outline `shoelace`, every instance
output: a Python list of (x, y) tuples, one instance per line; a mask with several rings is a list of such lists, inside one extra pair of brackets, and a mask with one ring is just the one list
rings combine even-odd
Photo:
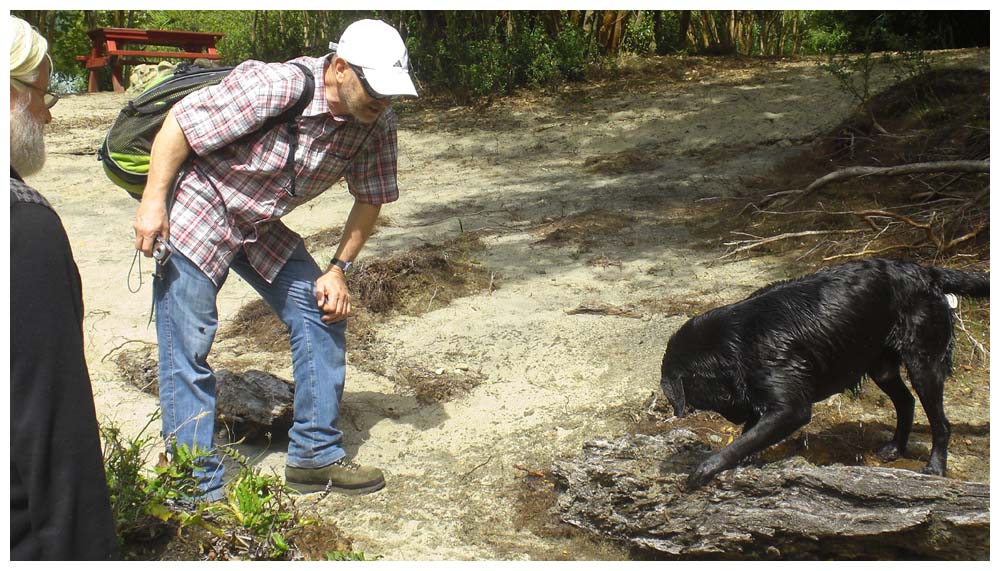
[(342, 459), (335, 462), (334, 461), (334, 465), (350, 470), (355, 471), (359, 469), (359, 465), (358, 465), (353, 462), (347, 461)]

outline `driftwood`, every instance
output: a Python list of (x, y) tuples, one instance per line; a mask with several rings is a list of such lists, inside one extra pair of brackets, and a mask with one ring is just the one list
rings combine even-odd
[(262, 432), (267, 432), (275, 428), (286, 429), (292, 425), (294, 389), (292, 383), (263, 371), (253, 370), (237, 373), (224, 369), (215, 372), (217, 383), (217, 423), (223, 423), (240, 434), (245, 434), (249, 437)]
[[(239, 373), (220, 368), (215, 373), (217, 384), (216, 423), (225, 427), (236, 436), (252, 437), (259, 434), (277, 429), (284, 429), (292, 425), (294, 384), (263, 371), (251, 370)], [(154, 396), (158, 395), (157, 368), (155, 357), (155, 347), (121, 352), (114, 358), (124, 380), (143, 391)]]
[(663, 556), (679, 558), (778, 559), (844, 558), (862, 559), (932, 558), (989, 560), (989, 485), (925, 475), (907, 470), (837, 465), (817, 467), (798, 457), (759, 467), (741, 467), (723, 474), (701, 490), (688, 492), (683, 485), (689, 471), (711, 452), (692, 431), (677, 429), (664, 434), (624, 436), (614, 441), (599, 440), (588, 442), (576, 460), (557, 463), (552, 470), (560, 490), (558, 506), (563, 521)]

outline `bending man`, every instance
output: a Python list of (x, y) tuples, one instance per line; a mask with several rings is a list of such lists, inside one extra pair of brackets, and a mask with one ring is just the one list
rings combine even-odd
[[(136, 247), (149, 257), (159, 238), (173, 249), (153, 286), (159, 354), (159, 385), (164, 438), (204, 450), (212, 449), (215, 414), (215, 376), (206, 361), (217, 329), (216, 297), (231, 268), (253, 286), (289, 327), (295, 384), (294, 417), (286, 464), (286, 481), (301, 491), (320, 490), (327, 486), (348, 493), (367, 493), (384, 487), (382, 471), (347, 462), (337, 423), (345, 376), (345, 320), (351, 309), (345, 273), (369, 237), (382, 204), (396, 200), (396, 118), (389, 105), (394, 96), (417, 94), (409, 76), (407, 51), (397, 31), (380, 21), (362, 20), (347, 27), (334, 55), (293, 60), (312, 70), (315, 86), (311, 101), (297, 120), (297, 136), (284, 124), (257, 133), (268, 119), (295, 105), (305, 88), (305, 73), (295, 65), (247, 62), (235, 68), (222, 83), (194, 92), (174, 106), (154, 142), (147, 185), (135, 219)], [(301, 238), (280, 221), (285, 214), (322, 193), (343, 177), (355, 201), (334, 259), (321, 269), (306, 250)], [(222, 467), (217, 455), (206, 460), (201, 485), (205, 501), (222, 497)], [(294, 147), (294, 173), (284, 168)]]

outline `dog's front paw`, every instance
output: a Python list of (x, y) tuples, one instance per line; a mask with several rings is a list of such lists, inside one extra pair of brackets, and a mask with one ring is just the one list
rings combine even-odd
[(686, 484), (689, 491), (693, 491), (704, 486), (712, 480), (717, 472), (710, 459), (697, 467), (688, 477)]

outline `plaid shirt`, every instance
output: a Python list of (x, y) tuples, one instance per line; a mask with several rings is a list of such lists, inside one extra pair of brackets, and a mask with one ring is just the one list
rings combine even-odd
[(240, 248), (244, 248), (251, 265), (269, 283), (273, 281), (302, 238), (279, 221), (282, 216), (325, 191), (342, 178), (347, 180), (349, 190), (358, 202), (380, 205), (398, 199), (396, 176), (397, 163), (396, 116), (390, 108), (372, 126), (332, 114), (326, 101), (323, 78), (326, 58), (301, 58), (295, 60), (312, 69), (316, 82), (312, 100), (298, 119), (298, 147), (295, 158), (295, 197), (289, 194), (291, 179), (283, 170), (289, 153), (289, 129), (284, 124), (251, 136), (248, 140), (236, 141), (261, 127), (267, 119), (294, 105), (305, 86), (302, 71), (290, 64), (267, 64), (255, 61), (244, 62), (220, 83), (194, 92), (176, 104), (173, 112), (195, 155), (177, 186), (170, 215), (171, 244), (201, 269), (218, 286)]

